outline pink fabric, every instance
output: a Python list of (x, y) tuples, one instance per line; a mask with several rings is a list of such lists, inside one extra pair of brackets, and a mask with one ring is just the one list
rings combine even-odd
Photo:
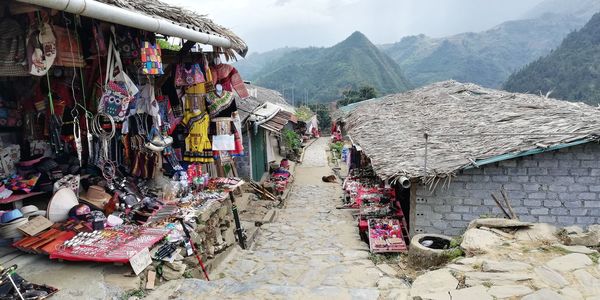
[(240, 75), (237, 70), (232, 66), (228, 64), (219, 64), (211, 69), (213, 77), (213, 83), (222, 85), (224, 90), (232, 92), (235, 90), (240, 97), (244, 99), (249, 97), (249, 93)]

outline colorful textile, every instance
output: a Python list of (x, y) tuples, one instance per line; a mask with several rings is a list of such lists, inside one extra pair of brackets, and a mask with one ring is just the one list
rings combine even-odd
[(211, 117), (215, 117), (222, 111), (226, 109), (230, 106), (234, 99), (233, 93), (224, 90), (220, 98), (215, 92), (211, 92), (207, 94), (208, 105), (207, 110)]
[(41, 175), (40, 172), (36, 174), (32, 174), (25, 178), (19, 175), (14, 175), (4, 180), (4, 184), (7, 189), (14, 191), (21, 191), (26, 193), (30, 193), (37, 183)]
[(161, 57), (161, 50), (159, 44), (153, 44), (147, 41), (142, 43), (141, 54), (142, 70), (143, 74), (160, 75), (164, 74), (162, 62)]
[(199, 162), (206, 163), (213, 162), (212, 151), (212, 146), (208, 134), (210, 120), (204, 107), (204, 98), (200, 95), (189, 94), (185, 96), (184, 103), (184, 113), (183, 124), (188, 128), (189, 133), (185, 139), (185, 151), (183, 155), (183, 160), (190, 162)]
[(240, 75), (237, 70), (232, 66), (228, 64), (220, 64), (211, 68), (213, 79), (212, 79), (214, 84), (221, 84), (224, 90), (231, 92), (235, 91), (242, 99), (249, 98), (249, 93)]
[(215, 90), (215, 86), (213, 82), (213, 77), (212, 72), (210, 68), (206, 68), (204, 69), (205, 77), (205, 81), (206, 82), (202, 83), (195, 84), (186, 89), (186, 93), (201, 94), (206, 94)]
[(191, 64), (188, 68), (188, 65), (184, 64), (178, 64), (176, 68), (175, 81), (175, 86), (190, 86), (196, 84), (204, 83), (205, 81), (204, 75), (202, 72), (202, 67), (198, 64)]

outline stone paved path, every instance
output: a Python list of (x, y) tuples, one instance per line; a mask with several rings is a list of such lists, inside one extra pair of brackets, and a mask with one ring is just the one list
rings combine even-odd
[(321, 176), (331, 174), (326, 155), (327, 139), (323, 138), (313, 143), (306, 151), (303, 164), (297, 166), (294, 185), (284, 209), (278, 212), (278, 218), (272, 223), (263, 225), (253, 249), (234, 253), (232, 259), (223, 265), (221, 271), (213, 272), (213, 281), (208, 282), (197, 279), (190, 279), (168, 282), (150, 295), (150, 299), (240, 299), (406, 299), (408, 289), (401, 280), (386, 277), (368, 258), (369, 254), (367, 245), (359, 240), (355, 222), (352, 218), (350, 211), (336, 210), (335, 207), (339, 202), (340, 189), (339, 184), (321, 182)]

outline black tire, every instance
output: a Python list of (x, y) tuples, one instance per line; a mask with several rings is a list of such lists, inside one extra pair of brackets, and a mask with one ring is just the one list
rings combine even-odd
[[(419, 268), (428, 268), (445, 264), (449, 259), (450, 245), (452, 238), (448, 236), (439, 234), (417, 234), (412, 237), (408, 253), (409, 262), (413, 266)], [(421, 242), (426, 240), (431, 240), (433, 242), (432, 248), (424, 246)]]

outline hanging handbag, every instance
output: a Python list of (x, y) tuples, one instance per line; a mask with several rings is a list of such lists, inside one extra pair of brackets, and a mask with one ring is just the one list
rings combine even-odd
[(188, 86), (205, 82), (204, 75), (201, 70), (200, 64), (191, 64), (188, 69), (187, 64), (178, 64), (176, 67), (175, 86)]
[(145, 40), (142, 44), (141, 50), (140, 52), (141, 56), (142, 70), (143, 74), (154, 75), (160, 75), (164, 74), (162, 62), (161, 57), (161, 50), (158, 44), (153, 44)]
[(29, 76), (29, 73), (26, 68), (27, 63), (26, 56), (26, 39), (25, 32), (16, 20), (9, 18), (4, 18), (0, 23), (0, 76)]
[(213, 75), (210, 68), (209, 69), (208, 64), (205, 59), (205, 61), (204, 68), (206, 76), (205, 77), (205, 82), (201, 83), (195, 84), (186, 89), (186, 93), (191, 94), (207, 94), (215, 91), (215, 86), (213, 82)]
[[(112, 39), (110, 39), (108, 52), (106, 74), (105, 76), (104, 91), (100, 100), (99, 103), (98, 111), (106, 113), (113, 117), (117, 121), (123, 121), (127, 117), (129, 104), (133, 97), (138, 91), (136, 86), (129, 77), (123, 70), (123, 68), (119, 53), (115, 47)], [(115, 68), (118, 68), (119, 73), (114, 76)]]

